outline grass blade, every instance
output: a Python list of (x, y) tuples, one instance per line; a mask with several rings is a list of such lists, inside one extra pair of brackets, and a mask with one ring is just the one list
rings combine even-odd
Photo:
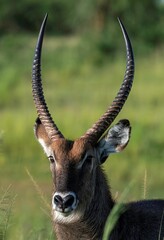
[(11, 214), (11, 210), (15, 199), (15, 197), (10, 197), (10, 194), (9, 194), (11, 186), (9, 186), (4, 192), (1, 198), (0, 199), (0, 240), (4, 240), (7, 239), (7, 234), (9, 226), (9, 222)]
[(35, 180), (34, 179), (32, 175), (30, 173), (28, 169), (26, 169), (26, 172), (30, 178), (30, 179), (32, 182), (34, 186), (42, 201), (48, 210), (52, 209), (51, 208), (50, 203), (49, 205), (42, 191)]
[(121, 196), (118, 203), (115, 205), (108, 217), (105, 225), (104, 232), (102, 240), (108, 240), (110, 235), (118, 220), (121, 214), (126, 210), (123, 203), (121, 202), (124, 202), (130, 190), (134, 184), (134, 182), (132, 182), (124, 191)]

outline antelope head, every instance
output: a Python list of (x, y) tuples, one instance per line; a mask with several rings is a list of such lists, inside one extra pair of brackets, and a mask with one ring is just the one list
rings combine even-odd
[(44, 98), (44, 95), (41, 80), (41, 55), (44, 32), (47, 19), (47, 14), (43, 21), (40, 31), (35, 51), (34, 61), (33, 61), (32, 84), (33, 97), (38, 116), (35, 125), (34, 130), (36, 137), (43, 148), (50, 162), (50, 169), (51, 169), (54, 186), (54, 193), (52, 199), (52, 206), (55, 220), (60, 222), (73, 216), (83, 214), (92, 200), (96, 190), (96, 179), (101, 176), (99, 174), (100, 166), (108, 158), (109, 154), (122, 151), (126, 146), (129, 140), (131, 127), (128, 120), (121, 120), (109, 130), (109, 127), (116, 117), (122, 108), (130, 92), (133, 80), (134, 72), (134, 62), (131, 44), (127, 33), (123, 25), (119, 19), (119, 21), (123, 34), (126, 46), (127, 64), (124, 78), (121, 87), (112, 103), (107, 110), (93, 126), (82, 136), (74, 141), (67, 140), (57, 127), (50, 114)]

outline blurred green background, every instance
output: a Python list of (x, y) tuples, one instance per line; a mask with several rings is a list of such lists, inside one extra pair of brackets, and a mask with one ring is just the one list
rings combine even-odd
[(42, 71), (44, 89), (49, 108), (57, 124), (66, 137), (72, 139), (78, 137), (82, 134), (101, 116), (113, 99), (123, 79), (126, 61), (124, 42), (117, 18), (120, 17), (127, 29), (133, 45), (136, 65), (135, 80), (131, 93), (125, 106), (117, 119), (128, 118), (132, 125), (132, 133), (130, 142), (126, 150), (120, 154), (112, 155), (104, 165), (105, 170), (111, 185), (113, 196), (119, 196), (132, 180), (135, 183), (126, 200), (135, 200), (145, 198), (164, 198), (164, 123), (164, 34), (164, 2), (155, 0), (88, 0), (84, 1), (68, 0), (49, 0), (45, 1), (31, 0), (18, 1), (8, 0), (1, 0), (0, 15), (0, 116), (1, 120), (0, 131), (0, 239), (16, 240), (37, 239), (53, 239), (50, 209), (52, 189), (52, 184), (48, 161), (42, 151), (33, 134), (33, 126), (36, 116), (31, 91), (31, 69), (35, 46), (40, 25), (46, 12), (49, 16), (44, 43), (42, 60), (43, 64)]

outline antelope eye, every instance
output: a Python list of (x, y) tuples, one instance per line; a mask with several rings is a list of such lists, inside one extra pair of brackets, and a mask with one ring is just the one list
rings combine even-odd
[(85, 160), (85, 161), (87, 164), (91, 164), (92, 162), (92, 158), (94, 158), (90, 155), (88, 155)]
[(49, 161), (52, 163), (54, 163), (54, 159), (53, 156), (49, 155), (51, 156), (48, 156)]
[(78, 163), (77, 167), (79, 168), (77, 169), (81, 169), (82, 165), (83, 166), (91, 165), (92, 164), (92, 160), (93, 156), (91, 155), (86, 156), (88, 155), (85, 153), (82, 158), (82, 160)]

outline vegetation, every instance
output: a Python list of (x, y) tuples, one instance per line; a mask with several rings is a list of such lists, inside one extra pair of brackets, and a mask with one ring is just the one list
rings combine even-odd
[(14, 201), (10, 199), (9, 194), (9, 188), (8, 188), (3, 192), (1, 192), (0, 205), (0, 238), (1, 240), (5, 240), (7, 235), (7, 231), (9, 226), (9, 222), (11, 211), (11, 209), (13, 202)]
[[(0, 182), (3, 189), (11, 185), (12, 192), (11, 196), (16, 196), (12, 210), (8, 232), (6, 239), (53, 239), (50, 213), (37, 190), (34, 183), (29, 176), (32, 175), (47, 201), (51, 205), (51, 198), (52, 184), (48, 162), (34, 136), (32, 128), (36, 117), (31, 91), (31, 65), (36, 37), (32, 37), (28, 35), (18, 36), (5, 36), (0, 40), (1, 50), (0, 62), (1, 70), (1, 79), (0, 83), (1, 99), (0, 103), (1, 121)], [(88, 48), (87, 44), (84, 46), (80, 38), (59, 38), (46, 37), (43, 55), (43, 74), (45, 94), (51, 111), (59, 127), (68, 138), (75, 138), (83, 134), (104, 111), (112, 100), (122, 80), (125, 66), (124, 46), (120, 46), (121, 54), (113, 59), (109, 58), (104, 63), (95, 61), (96, 56)], [(114, 197), (120, 195), (131, 180), (135, 180), (135, 185), (128, 195), (129, 200), (141, 199), (145, 193), (143, 189), (145, 170), (147, 170), (147, 197), (154, 198), (164, 197), (163, 184), (163, 169), (164, 165), (163, 158), (164, 129), (163, 120), (164, 116), (163, 107), (163, 68), (164, 62), (161, 49), (146, 57), (136, 58), (136, 72), (134, 86), (127, 102), (118, 119), (123, 118), (130, 119), (132, 126), (132, 136), (128, 147), (124, 153), (111, 156), (105, 165), (105, 169), (110, 180)], [(28, 168), (30, 175), (26, 173)]]
[(164, 33), (163, 25), (164, 17), (164, 5), (162, 0), (145, 0), (141, 1), (135, 0), (118, 0), (117, 2), (113, 0), (89, 0), (85, 1), (81, 0), (80, 1), (72, 0), (50, 0), (46, 1), (30, 0), (25, 0), (16, 3), (10, 0), (6, 3), (6, 0), (1, 0), (0, 19), (0, 33), (12, 33), (16, 34), (20, 32), (36, 32), (41, 21), (46, 12), (50, 14), (49, 23), (47, 29), (47, 33), (57, 35), (69, 36), (73, 34), (85, 34), (90, 36), (90, 40), (98, 49), (101, 53), (105, 55), (114, 51), (115, 51), (120, 44), (119, 32), (117, 30), (117, 17), (120, 17), (127, 26), (128, 24), (128, 30), (134, 35), (133, 44), (136, 44), (138, 51), (143, 52), (144, 49), (151, 49), (163, 43)]

